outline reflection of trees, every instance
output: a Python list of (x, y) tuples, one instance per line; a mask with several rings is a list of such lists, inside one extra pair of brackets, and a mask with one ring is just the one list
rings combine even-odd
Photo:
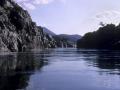
[(118, 71), (120, 71), (120, 51), (110, 50), (79, 50), (76, 52), (80, 54), (78, 55), (81, 55), (86, 62), (90, 65), (97, 67), (101, 69), (104, 69), (111, 70), (111, 71), (115, 69)]
[(118, 51), (99, 51), (97, 55), (96, 62), (95, 62), (97, 66), (98, 67), (102, 69), (120, 69), (120, 52)]
[(41, 68), (45, 65), (49, 63), (47, 61), (46, 59), (44, 63), (44, 54), (42, 54), (38, 56), (39, 60), (35, 58), (34, 54), (32, 53), (19, 53), (17, 54), (5, 55), (1, 55), (0, 58), (0, 90), (12, 90), (21, 89), (25, 88), (28, 84), (29, 78), (31, 74), (33, 74), (34, 71)]

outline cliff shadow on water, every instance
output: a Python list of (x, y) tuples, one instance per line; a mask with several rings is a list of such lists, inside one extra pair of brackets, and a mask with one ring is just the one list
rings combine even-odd
[(40, 52), (19, 53), (0, 53), (0, 90), (10, 90), (25, 89), (28, 85), (29, 80), (31, 75), (35, 73), (38, 69), (40, 73), (42, 68), (42, 67), (49, 64), (48, 60), (45, 57), (46, 53), (47, 54), (51, 52), (44, 51), (40, 51)]

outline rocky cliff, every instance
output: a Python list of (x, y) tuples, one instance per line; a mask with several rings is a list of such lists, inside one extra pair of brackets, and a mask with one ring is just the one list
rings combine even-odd
[(56, 47), (54, 39), (49, 35), (43, 33), (43, 29), (40, 27), (36, 26), (35, 22), (33, 22), (30, 16), (27, 11), (23, 9), (17, 4), (12, 0), (0, 0), (0, 51), (22, 51), (30, 49), (39, 48), (52, 48)]

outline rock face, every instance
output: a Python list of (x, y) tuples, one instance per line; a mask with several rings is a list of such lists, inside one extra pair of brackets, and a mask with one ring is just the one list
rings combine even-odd
[(35, 48), (52, 48), (56, 47), (54, 39), (49, 35), (43, 33), (43, 29), (40, 27), (36, 26), (36, 25), (32, 20), (30, 16), (26, 10), (24, 10), (17, 4), (12, 0), (0, 0), (0, 51), (22, 51)]

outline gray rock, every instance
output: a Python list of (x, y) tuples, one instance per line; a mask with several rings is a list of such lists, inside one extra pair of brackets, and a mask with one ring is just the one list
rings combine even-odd
[(23, 9), (17, 4), (12, 0), (1, 0), (0, 3), (0, 51), (23, 51), (36, 48), (54, 48), (56, 47), (55, 40), (51, 37), (53, 36), (48, 35), (43, 33), (43, 29), (40, 27), (36, 26), (36, 25), (32, 20), (30, 16), (27, 11)]

